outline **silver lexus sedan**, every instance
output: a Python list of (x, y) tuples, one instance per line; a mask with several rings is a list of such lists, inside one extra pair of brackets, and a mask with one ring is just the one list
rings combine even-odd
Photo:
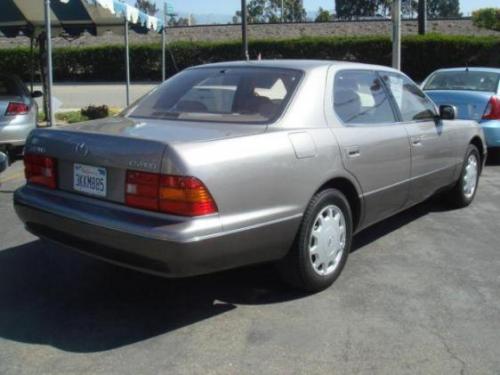
[(436, 107), (413, 81), (399, 71), (380, 66), (328, 61), (260, 61), (212, 64), (187, 69), (167, 81), (116, 117), (54, 129), (36, 129), (30, 134), (26, 147), (25, 161), (27, 184), (15, 192), (14, 201), (17, 213), (30, 233), (113, 263), (168, 277), (180, 277), (207, 273), (262, 262), (273, 262), (287, 281), (306, 291), (317, 291), (328, 287), (338, 277), (346, 262), (354, 234), (443, 190), (452, 207), (466, 207), (474, 198), (486, 154), (482, 130), (474, 121), (454, 120), (455, 109), (451, 106)]
[(27, 136), (37, 125), (38, 107), (34, 98), (42, 96), (41, 92), (37, 91), (30, 93), (26, 86), (17, 76), (11, 75), (0, 75), (0, 151), (4, 151), (8, 155), (19, 150), (24, 146)]

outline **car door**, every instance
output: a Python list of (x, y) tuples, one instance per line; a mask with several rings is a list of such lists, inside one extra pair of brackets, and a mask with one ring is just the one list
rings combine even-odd
[(439, 189), (452, 181), (456, 163), (451, 136), (450, 126), (454, 126), (448, 122), (444, 122), (439, 119), (435, 104), (430, 100), (416, 84), (404, 75), (396, 72), (379, 72), (389, 89), (393, 99), (399, 112), (400, 120), (405, 127), (409, 135), (411, 150), (411, 175), (409, 205), (423, 201)]
[(331, 74), (330, 81), (334, 85), (333, 97), (328, 106), (332, 130), (338, 141), (345, 168), (357, 179), (362, 189), (365, 212), (362, 227), (380, 220), (400, 210), (407, 202), (409, 190), (408, 182), (410, 177), (410, 151), (407, 132), (405, 126), (397, 122), (397, 115), (389, 97), (387, 90), (381, 80), (373, 70), (342, 70)]

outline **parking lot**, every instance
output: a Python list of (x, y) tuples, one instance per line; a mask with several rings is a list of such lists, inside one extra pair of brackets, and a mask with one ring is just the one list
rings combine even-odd
[(23, 182), (21, 162), (17, 162), (0, 177), (0, 232), (0, 374), (61, 374), (258, 373), (289, 374), (293, 373), (430, 374), (500, 374), (500, 165), (489, 165), (484, 172), (475, 202), (469, 208), (451, 211), (434, 199), (368, 229), (357, 236), (346, 269), (333, 287), (315, 295), (302, 295), (282, 284), (270, 266), (254, 267), (184, 280), (168, 280), (121, 269), (42, 242), (25, 232), (12, 207), (12, 192)]

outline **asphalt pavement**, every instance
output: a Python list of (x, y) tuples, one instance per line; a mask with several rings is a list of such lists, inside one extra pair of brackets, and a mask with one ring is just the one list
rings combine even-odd
[(41, 241), (26, 233), (12, 209), (12, 191), (23, 183), (21, 164), (17, 163), (0, 176), (0, 351), (0, 374), (340, 374), (500, 374), (500, 166), (487, 166), (475, 202), (466, 209), (449, 210), (435, 199), (415, 207), (358, 234), (344, 273), (332, 287), (319, 294), (303, 295), (283, 285), (270, 266), (253, 267), (183, 280), (167, 280), (116, 267)]

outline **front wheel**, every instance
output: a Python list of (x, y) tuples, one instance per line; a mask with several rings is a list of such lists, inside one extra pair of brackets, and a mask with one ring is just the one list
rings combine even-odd
[(294, 244), (287, 256), (277, 265), (286, 281), (299, 288), (308, 292), (317, 292), (330, 286), (340, 274), (346, 262), (350, 250), (352, 237), (352, 215), (349, 203), (343, 194), (335, 189), (327, 189), (317, 194), (313, 197), (306, 210)]
[(448, 201), (453, 207), (460, 208), (468, 206), (473, 200), (477, 191), (481, 166), (481, 161), (478, 149), (473, 145), (469, 145), (466, 154), (462, 167), (460, 177), (456, 184), (448, 196)]

